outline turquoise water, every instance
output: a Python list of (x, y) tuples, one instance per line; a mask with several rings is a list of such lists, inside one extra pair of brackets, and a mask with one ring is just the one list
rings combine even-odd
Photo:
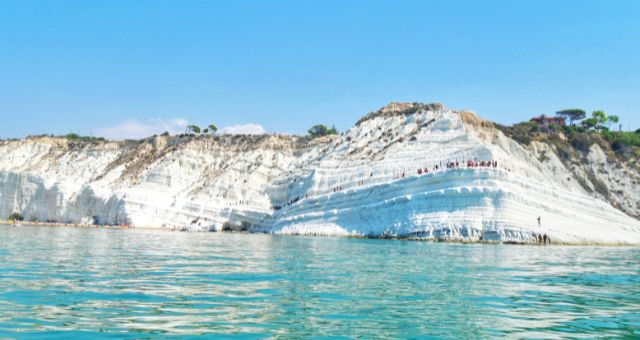
[(501, 336), (516, 337), (589, 337), (605, 335), (617, 337), (640, 337), (640, 248), (511, 246), (507, 245), (468, 245), (386, 240), (292, 237), (242, 234), (200, 233), (36, 227), (0, 227), (0, 338), (85, 337), (184, 337), (198, 335), (246, 338), (290, 338), (331, 336), (377, 338), (468, 338)]

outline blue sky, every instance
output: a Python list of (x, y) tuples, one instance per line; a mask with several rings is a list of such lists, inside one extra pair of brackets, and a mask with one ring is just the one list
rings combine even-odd
[(340, 131), (349, 128), (362, 115), (393, 101), (442, 102), (451, 108), (475, 110), (480, 116), (503, 123), (519, 122), (539, 113), (551, 114), (562, 108), (577, 107), (620, 115), (625, 128), (640, 129), (640, 1), (220, 1), (64, 1), (0, 1), (0, 138), (17, 137), (29, 134), (73, 132), (124, 138), (166, 129), (179, 130), (185, 122), (203, 125), (213, 122), (232, 131), (257, 131), (303, 133), (314, 123), (335, 124)]

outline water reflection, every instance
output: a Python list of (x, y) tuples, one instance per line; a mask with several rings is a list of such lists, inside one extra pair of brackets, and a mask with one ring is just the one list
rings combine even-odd
[(406, 241), (289, 237), (257, 235), (208, 233), (179, 233), (132, 230), (96, 230), (38, 227), (0, 227), (0, 336), (20, 337), (58, 335), (82, 337), (113, 333), (135, 337), (144, 334), (220, 334), (259, 337), (323, 336), (418, 337), (426, 335), (450, 338), (499, 336), (520, 337), (548, 337), (585, 335), (640, 336), (640, 248), (559, 247), (438, 244)]

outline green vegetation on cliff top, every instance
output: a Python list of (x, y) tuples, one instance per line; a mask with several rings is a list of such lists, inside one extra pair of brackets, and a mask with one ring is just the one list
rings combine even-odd
[(629, 162), (637, 165), (637, 161), (640, 157), (640, 128), (634, 132), (628, 131), (613, 131), (608, 128), (613, 124), (619, 122), (619, 117), (612, 115), (607, 115), (602, 111), (594, 111), (590, 118), (582, 119), (586, 116), (581, 115), (582, 110), (577, 109), (559, 111), (558, 114), (567, 118), (573, 118), (572, 121), (583, 119), (580, 123), (564, 126), (559, 126), (551, 123), (547, 126), (528, 121), (509, 126), (495, 125), (501, 131), (521, 144), (528, 145), (533, 141), (539, 141), (554, 145), (560, 157), (564, 160), (578, 159), (580, 155), (576, 152), (586, 153), (595, 144), (601, 147), (609, 157)]

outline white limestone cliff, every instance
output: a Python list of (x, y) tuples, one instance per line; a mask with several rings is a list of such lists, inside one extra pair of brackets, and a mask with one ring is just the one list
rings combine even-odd
[[(549, 144), (536, 142), (524, 147), (472, 113), (447, 109), (438, 104), (395, 103), (366, 116), (342, 135), (312, 139), (279, 135), (245, 136), (154, 137), (138, 142), (78, 142), (46, 137), (0, 142), (0, 218), (19, 211), (28, 219), (78, 223), (128, 224), (137, 227), (186, 228), (190, 230), (238, 229), (287, 234), (412, 237), (429, 239), (471, 241), (533, 242), (538, 233), (548, 234), (554, 242), (584, 244), (640, 244), (640, 221), (632, 216), (640, 216), (640, 177), (637, 171), (608, 157), (595, 144), (586, 156), (587, 162), (566, 166)], [(466, 167), (469, 162), (497, 162), (497, 166)], [(446, 164), (458, 161), (458, 167), (448, 169)]]

